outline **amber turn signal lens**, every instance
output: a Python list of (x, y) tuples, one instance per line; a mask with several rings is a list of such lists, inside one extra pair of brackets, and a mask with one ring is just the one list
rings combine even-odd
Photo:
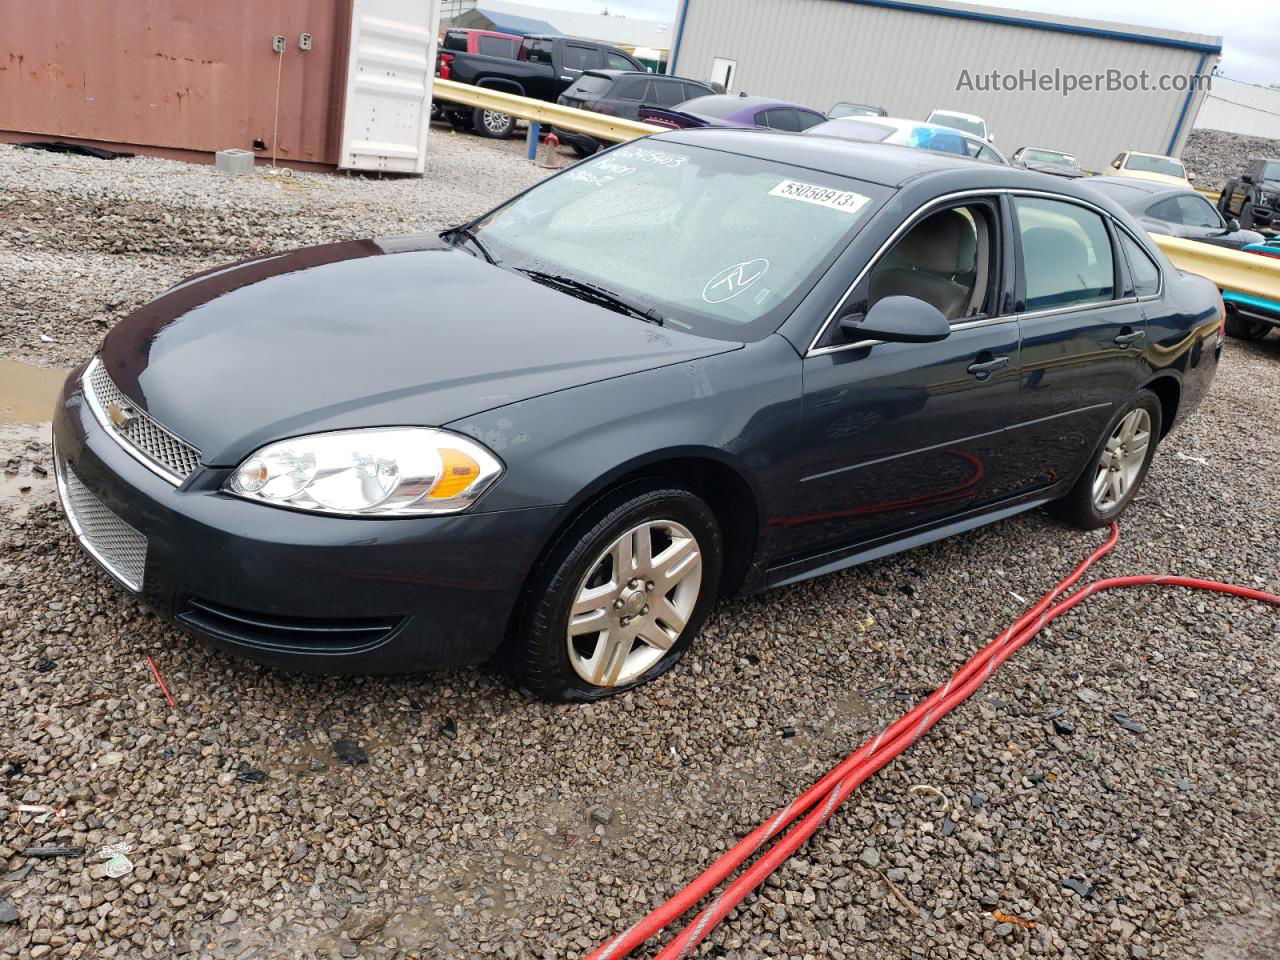
[(480, 475), (481, 467), (474, 459), (459, 450), (443, 447), (439, 452), (442, 464), (442, 472), (439, 480), (428, 494), (426, 498), (435, 500), (452, 498), (468, 488)]

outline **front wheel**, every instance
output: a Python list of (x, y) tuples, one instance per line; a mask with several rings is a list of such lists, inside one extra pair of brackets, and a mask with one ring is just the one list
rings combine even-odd
[(1064, 520), (1082, 529), (1090, 530), (1107, 526), (1121, 514), (1133, 499), (1145, 478), (1161, 434), (1162, 409), (1158, 398), (1148, 390), (1141, 390), (1111, 420), (1087, 467), (1065, 497), (1050, 506), (1051, 511)]
[(1254, 230), (1255, 216), (1252, 202), (1246, 201), (1242, 206), (1240, 215), (1238, 219), (1242, 230)]
[(473, 113), (473, 129), (484, 136), (496, 139), (507, 139), (515, 132), (516, 118), (512, 116), (493, 111), (476, 108)]
[(595, 700), (633, 688), (665, 673), (682, 657), (702, 625), (718, 593), (723, 557), (723, 538), (714, 513), (699, 497), (683, 489), (619, 492), (588, 511), (562, 535), (532, 581), (509, 646), (508, 667), (522, 686), (544, 698), (563, 701)]

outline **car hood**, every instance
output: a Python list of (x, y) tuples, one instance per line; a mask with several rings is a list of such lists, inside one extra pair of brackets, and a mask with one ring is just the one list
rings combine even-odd
[(441, 425), (485, 410), (580, 385), (731, 350), (741, 346), (655, 326), (566, 295), (485, 262), (430, 236), (356, 241), (301, 249), (212, 270), (183, 281), (118, 324), (105, 339), (100, 356), (110, 377), (129, 399), (199, 450), (207, 465), (232, 466), (266, 442), (312, 432), (379, 425)]

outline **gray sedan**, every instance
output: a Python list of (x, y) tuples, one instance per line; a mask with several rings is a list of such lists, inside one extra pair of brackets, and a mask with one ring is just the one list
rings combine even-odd
[(1205, 197), (1194, 190), (1155, 181), (1145, 181), (1130, 177), (1099, 177), (1086, 178), (1082, 183), (1111, 199), (1127, 210), (1148, 232), (1203, 241), (1236, 249), (1265, 240), (1262, 235), (1254, 231), (1241, 229), (1237, 219), (1224, 220), (1220, 213)]

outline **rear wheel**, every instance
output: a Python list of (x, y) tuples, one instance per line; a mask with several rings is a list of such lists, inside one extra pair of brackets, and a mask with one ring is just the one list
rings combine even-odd
[(473, 129), (484, 136), (496, 139), (507, 139), (513, 134), (516, 124), (516, 118), (512, 116), (493, 111), (476, 108), (473, 112)]
[(535, 694), (553, 700), (593, 700), (619, 693), (662, 675), (682, 657), (702, 625), (718, 593), (724, 546), (715, 515), (701, 499), (684, 489), (659, 489), (637, 492), (633, 489), (612, 496), (588, 511), (566, 531), (534, 577), (508, 650), (508, 665), (518, 682)]
[(1239, 221), (1241, 229), (1250, 230), (1254, 229), (1255, 216), (1252, 202), (1246, 201), (1242, 206)]
[(1162, 409), (1158, 399), (1151, 391), (1141, 390), (1112, 418), (1088, 466), (1066, 496), (1050, 506), (1051, 511), (1066, 521), (1083, 529), (1094, 529), (1108, 525), (1122, 513), (1135, 496), (1146, 476), (1161, 433)]

